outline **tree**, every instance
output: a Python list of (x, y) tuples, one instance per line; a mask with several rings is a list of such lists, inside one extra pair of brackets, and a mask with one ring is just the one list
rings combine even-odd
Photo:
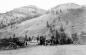
[[(61, 22), (61, 26), (59, 30), (57, 30), (55, 29), (55, 25), (53, 24), (49, 24), (47, 21), (47, 27), (49, 31), (49, 32), (51, 35), (51, 44), (57, 45), (58, 44), (71, 44), (72, 43), (72, 39), (68, 38), (68, 36), (65, 32), (65, 30), (62, 23)], [(61, 21), (60, 18), (59, 16), (59, 21)]]
[(37, 39), (37, 43), (40, 39), (40, 38), (38, 35), (36, 39)]
[(73, 40), (73, 44), (78, 44), (79, 43), (78, 40), (79, 42), (79, 38), (77, 34), (77, 33), (73, 33), (72, 36)]
[(49, 29), (50, 26), (48, 22), (48, 20), (46, 25)]
[(29, 36), (28, 41), (31, 41), (33, 39), (30, 37)]
[(28, 41), (27, 35), (25, 35), (25, 41)]
[(40, 37), (40, 41), (39, 45), (45, 45), (45, 39), (46, 41), (45, 37), (41, 36)]
[(15, 38), (15, 34), (13, 34), (13, 38)]

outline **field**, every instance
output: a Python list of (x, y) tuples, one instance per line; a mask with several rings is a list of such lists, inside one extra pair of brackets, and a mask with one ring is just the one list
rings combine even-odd
[(13, 50), (10, 50), (0, 51), (0, 55), (86, 55), (86, 45), (64, 45), (62, 46), (38, 46), (25, 48)]

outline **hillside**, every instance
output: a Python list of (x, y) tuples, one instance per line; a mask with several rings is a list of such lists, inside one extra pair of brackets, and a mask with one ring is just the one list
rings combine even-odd
[[(78, 33), (79, 36), (81, 32), (86, 33), (85, 29), (86, 25), (85, 26), (86, 22), (85, 23), (86, 19), (86, 15), (85, 17), (86, 11), (86, 7), (84, 6), (79, 5), (71, 3), (67, 3), (69, 4), (65, 4), (59, 5), (51, 9), (44, 13), (41, 13), (44, 15), (41, 15), (37, 17), (36, 17), (33, 19), (27, 18), (21, 22), (20, 21), (21, 20), (23, 19), (21, 18), (14, 19), (17, 20), (17, 19), (19, 20), (18, 22), (13, 24), (13, 25), (6, 26), (5, 28), (0, 29), (0, 37), (8, 37), (13, 34), (15, 33), (17, 36), (21, 36), (22, 37), (26, 35), (28, 35), (28, 37), (31, 36), (35, 36), (35, 37), (39, 35), (47, 35), (49, 34), (49, 30), (46, 25), (47, 25), (47, 21), (50, 25), (54, 25), (54, 28), (58, 30), (59, 30), (59, 29), (62, 24), (64, 28), (66, 33), (70, 36), (68, 37), (71, 37), (71, 34), (74, 33)], [(24, 9), (23, 8), (27, 8), (29, 7), (24, 7), (22, 8), (20, 8), (20, 10), (19, 9), (15, 9), (12, 11), (10, 12), (20, 14), (17, 16), (21, 17), (19, 16), (21, 14), (23, 13), (23, 14), (31, 13), (29, 11), (25, 13), (22, 12), (24, 11), (19, 11), (22, 10)], [(86, 37), (85, 39), (85, 37), (82, 37), (83, 41), (81, 42), (85, 42)], [(29, 15), (31, 16), (27, 15), (26, 14), (25, 18), (26, 16), (31, 17), (35, 15)], [(40, 11), (41, 12), (37, 14), (39, 14), (42, 12)], [(8, 11), (7, 15), (9, 13)], [(1, 16), (3, 16), (2, 14)], [(4, 16), (6, 16), (5, 14)], [(14, 22), (13, 20), (12, 22)]]
[(9, 11), (5, 13), (0, 14), (0, 29), (5, 27), (18, 23), (16, 24), (23, 22), (21, 21), (25, 21), (33, 18), (38, 17), (44, 14), (45, 12), (46, 14), (46, 11), (42, 9), (38, 8), (35, 6), (29, 5), (31, 6), (26, 6), (14, 9), (14, 10)]

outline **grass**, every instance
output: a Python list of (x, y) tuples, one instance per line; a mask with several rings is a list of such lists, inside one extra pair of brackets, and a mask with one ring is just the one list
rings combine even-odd
[(0, 55), (86, 55), (86, 51), (85, 53), (86, 49), (86, 45), (60, 45), (56, 46), (33, 46), (25, 48), (13, 50), (9, 51), (9, 50), (2, 51), (1, 50)]

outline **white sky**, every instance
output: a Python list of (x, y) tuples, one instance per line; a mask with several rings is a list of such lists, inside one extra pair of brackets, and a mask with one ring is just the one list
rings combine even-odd
[(86, 5), (86, 1), (84, 0), (0, 0), (0, 12), (4, 12), (9, 11), (15, 8), (22, 7), (23, 6), (34, 5), (40, 8), (45, 9), (49, 9), (59, 4), (70, 3), (74, 3), (82, 5)]

